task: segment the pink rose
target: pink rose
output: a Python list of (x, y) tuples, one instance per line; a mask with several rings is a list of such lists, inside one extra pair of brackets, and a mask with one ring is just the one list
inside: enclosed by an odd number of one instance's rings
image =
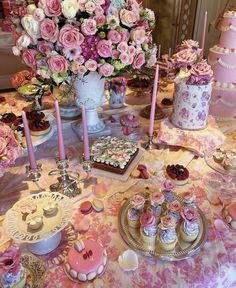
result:
[(37, 47), (40, 53), (44, 54), (48, 51), (52, 51), (54, 48), (54, 47), (53, 43), (46, 41), (40, 41), (39, 40), (38, 45)]
[(96, 70), (98, 66), (96, 61), (91, 59), (85, 62), (85, 67), (90, 71), (96, 71)]
[(3, 275), (6, 273), (10, 272), (11, 273), (14, 275), (16, 275), (19, 271), (21, 267), (20, 260), (20, 251), (15, 247), (10, 247), (9, 249), (0, 254), (0, 274)]
[(126, 53), (121, 53), (119, 57), (119, 58), (123, 64), (128, 65), (129, 65), (129, 55)]
[(80, 55), (75, 58), (75, 62), (79, 64), (80, 65), (82, 65), (83, 64), (85, 60), (83, 56), (81, 55)]
[(106, 21), (106, 17), (103, 15), (98, 15), (94, 17), (94, 21), (95, 20), (97, 25), (104, 25)]
[(96, 6), (92, 1), (88, 1), (85, 5), (85, 11), (90, 14), (91, 14), (95, 11), (96, 7)]
[(68, 63), (66, 59), (63, 56), (59, 55), (54, 55), (56, 56), (51, 56), (48, 60), (48, 65), (50, 70), (54, 73), (59, 73), (66, 72), (68, 69)]
[(81, 30), (83, 34), (88, 35), (95, 35), (97, 31), (96, 25), (96, 21), (93, 19), (85, 19), (81, 26)]
[(121, 41), (128, 42), (129, 38), (130, 38), (130, 34), (128, 30), (124, 28), (122, 28), (122, 30), (120, 32), (121, 37)]
[(129, 60), (128, 64), (131, 65), (132, 64), (134, 60), (134, 56), (130, 54), (129, 56)]
[(87, 72), (87, 68), (84, 66), (82, 65), (78, 67), (78, 73), (82, 75), (83, 75)]
[(96, 7), (95, 11), (95, 15), (98, 16), (100, 16), (104, 14), (104, 9), (103, 11), (102, 7), (98, 7), (100, 6)]
[(60, 31), (59, 36), (59, 43), (63, 46), (67, 48), (76, 48), (80, 46), (83, 42), (84, 40), (84, 36), (80, 33), (79, 29), (78, 29), (73, 26), (69, 24), (65, 24)]
[(161, 223), (160, 228), (163, 229), (170, 229), (175, 227), (176, 225), (175, 219), (170, 215), (166, 215), (166, 216), (161, 217)]
[(102, 76), (107, 77), (111, 76), (114, 70), (114, 68), (111, 64), (107, 63), (103, 64), (101, 67), (100, 65), (99, 72)]
[(42, 21), (40, 26), (40, 30), (42, 38), (51, 42), (55, 43), (58, 39), (59, 32), (58, 25), (52, 20), (47, 18)]
[(165, 189), (170, 190), (172, 190), (176, 188), (176, 185), (170, 180), (167, 179), (163, 181), (162, 185)]
[(120, 54), (121, 53), (117, 50), (113, 50), (112, 53), (112, 59), (118, 59)]
[(140, 218), (140, 223), (142, 227), (147, 227), (155, 225), (156, 221), (155, 217), (153, 213), (148, 211), (149, 212), (142, 213), (141, 217)]
[(45, 4), (46, 4), (44, 11), (46, 15), (50, 17), (55, 16), (59, 16), (61, 13), (61, 1), (59, 0), (47, 0)]
[(132, 11), (127, 10), (125, 9), (121, 9), (120, 13), (120, 17), (122, 24), (130, 28), (134, 26), (134, 25), (137, 20), (137, 18), (134, 12)]
[(117, 43), (121, 42), (121, 37), (120, 33), (115, 30), (110, 30), (107, 35), (108, 40), (109, 40), (114, 44), (119, 44)]
[(139, 28), (135, 28), (137, 29), (132, 30), (130, 34), (131, 38), (131, 40), (135, 42), (136, 44), (140, 45), (144, 43), (146, 39), (146, 34), (145, 30)]
[(99, 41), (96, 48), (97, 48), (97, 50), (98, 54), (102, 57), (107, 58), (112, 56), (112, 45), (111, 41), (107, 40), (103, 40)]
[(151, 204), (154, 205), (154, 206), (163, 204), (165, 200), (165, 198), (163, 194), (164, 193), (157, 192), (155, 192), (150, 195)]
[(22, 18), (26, 15), (27, 11), (27, 8), (24, 6), (20, 6), (18, 12), (20, 18)]
[(126, 42), (122, 42), (118, 44), (117, 49), (120, 53), (124, 53), (128, 51), (128, 44)]
[(181, 216), (182, 216), (184, 220), (191, 222), (192, 222), (196, 221), (198, 217), (198, 213), (197, 208), (196, 208), (192, 206), (186, 206), (188, 207), (184, 207), (181, 212)]
[(133, 65), (132, 64), (133, 69), (140, 69), (141, 67), (145, 62), (145, 54), (142, 52), (140, 53), (139, 54), (135, 56), (134, 60)]
[(134, 55), (136, 51), (136, 48), (133, 46), (129, 46), (128, 49), (129, 54)]
[(22, 58), (26, 65), (31, 67), (35, 65), (36, 65), (36, 61), (35, 57), (38, 53), (39, 52), (33, 49), (27, 49), (25, 50), (24, 50), (22, 54)]
[(176, 212), (180, 211), (181, 207), (181, 205), (179, 201), (177, 200), (175, 200), (173, 201), (169, 203), (168, 202), (167, 208), (170, 210), (174, 212)]

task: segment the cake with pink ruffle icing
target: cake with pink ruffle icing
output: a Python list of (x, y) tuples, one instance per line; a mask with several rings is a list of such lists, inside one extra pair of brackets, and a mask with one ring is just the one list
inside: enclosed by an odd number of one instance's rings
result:
[(215, 116), (226, 117), (236, 117), (236, 11), (227, 11), (224, 15), (218, 27), (221, 33), (219, 44), (212, 47), (210, 50), (208, 59), (209, 63), (212, 67), (215, 82), (214, 82), (211, 101), (210, 110), (210, 114)]
[(100, 245), (96, 241), (88, 239), (89, 240), (77, 240), (72, 248), (70, 248), (65, 265), (65, 269), (69, 277), (76, 281), (84, 282), (86, 281), (90, 281), (94, 279), (103, 273), (105, 268), (107, 264), (107, 254), (105, 249)]

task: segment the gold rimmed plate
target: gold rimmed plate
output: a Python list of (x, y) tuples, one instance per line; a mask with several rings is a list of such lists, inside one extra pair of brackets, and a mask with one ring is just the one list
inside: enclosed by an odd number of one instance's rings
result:
[[(121, 235), (123, 239), (130, 248), (146, 256), (162, 260), (171, 261), (178, 261), (189, 258), (194, 255), (198, 253), (205, 243), (207, 239), (208, 231), (207, 221), (201, 209), (197, 208), (199, 213), (199, 234), (196, 240), (190, 243), (184, 242), (179, 236), (179, 223), (177, 226), (178, 242), (174, 250), (168, 252), (163, 250), (159, 246), (157, 241), (155, 247), (155, 248), (147, 245), (143, 241), (140, 235), (139, 229), (133, 229), (128, 226), (127, 216), (128, 210), (130, 207), (130, 199), (127, 199), (121, 208), (119, 215), (119, 230)], [(174, 195), (177, 200), (183, 205), (183, 201), (178, 195)]]

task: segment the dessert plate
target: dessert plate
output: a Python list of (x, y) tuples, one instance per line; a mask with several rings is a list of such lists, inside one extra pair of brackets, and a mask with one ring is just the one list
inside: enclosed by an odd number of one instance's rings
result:
[(226, 170), (225, 170), (221, 164), (215, 162), (213, 158), (214, 157), (205, 157), (205, 161), (208, 166), (215, 171), (221, 174), (232, 177), (236, 177), (236, 169)]
[[(127, 199), (121, 208), (119, 215), (119, 221), (118, 219), (120, 233), (123, 239), (129, 247), (129, 248), (137, 251), (146, 256), (166, 261), (178, 261), (189, 258), (194, 255), (198, 253), (205, 243), (207, 239), (208, 234), (208, 230), (207, 221), (202, 211), (198, 207), (199, 217), (199, 224), (200, 232), (196, 240), (190, 243), (184, 242), (178, 236), (178, 243), (173, 251), (168, 251), (168, 252), (161, 250), (156, 244), (156, 248), (154, 251), (151, 246), (145, 245), (142, 239), (141, 240), (139, 229), (133, 229), (128, 226), (127, 215), (128, 210), (130, 207), (130, 201), (131, 200)], [(176, 199), (183, 205), (183, 200), (177, 195), (175, 195)], [(147, 198), (148, 194), (147, 192), (144, 196)], [(178, 225), (177, 227), (177, 234), (178, 232)]]
[(21, 262), (24, 267), (26, 270), (26, 283), (25, 287), (30, 288), (43, 288), (44, 286), (44, 278), (46, 270), (46, 267), (43, 261), (38, 258), (32, 254), (30, 254), (26, 253), (21, 256)]
[[(5, 219), (3, 224), (7, 235), (17, 242), (24, 243), (37, 243), (43, 240), (48, 239), (54, 236), (66, 227), (72, 216), (73, 211), (72, 206), (70, 199), (66, 196), (60, 193), (54, 192), (41, 192), (43, 193), (36, 194), (26, 197), (14, 204), (14, 205), (11, 209), (7, 211)], [(27, 203), (37, 204), (37, 213), (43, 215), (43, 225), (40, 229), (33, 231), (29, 230), (26, 223), (22, 218), (21, 207)], [(50, 202), (56, 203), (58, 208), (57, 214), (49, 218), (43, 214), (43, 207)]]

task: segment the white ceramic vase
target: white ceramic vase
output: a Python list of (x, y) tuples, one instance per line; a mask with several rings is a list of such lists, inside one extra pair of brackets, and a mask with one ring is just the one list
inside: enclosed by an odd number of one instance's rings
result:
[(176, 126), (182, 129), (191, 130), (198, 130), (206, 128), (208, 117), (209, 107), (211, 96), (212, 88), (212, 84), (202, 85), (188, 85), (184, 83), (175, 83), (174, 99), (173, 106), (173, 111), (171, 117), (171, 122)]
[[(100, 132), (104, 130), (105, 126), (104, 122), (99, 117), (97, 110), (103, 103), (105, 98), (104, 93), (104, 89), (105, 79), (99, 73), (95, 72), (91, 72), (85, 76), (79, 76), (75, 79), (74, 83), (74, 87), (76, 95), (75, 99), (77, 106), (83, 105), (85, 106), (87, 122), (88, 129), (88, 133), (91, 134)], [(80, 134), (83, 129), (82, 122), (79, 126)]]

